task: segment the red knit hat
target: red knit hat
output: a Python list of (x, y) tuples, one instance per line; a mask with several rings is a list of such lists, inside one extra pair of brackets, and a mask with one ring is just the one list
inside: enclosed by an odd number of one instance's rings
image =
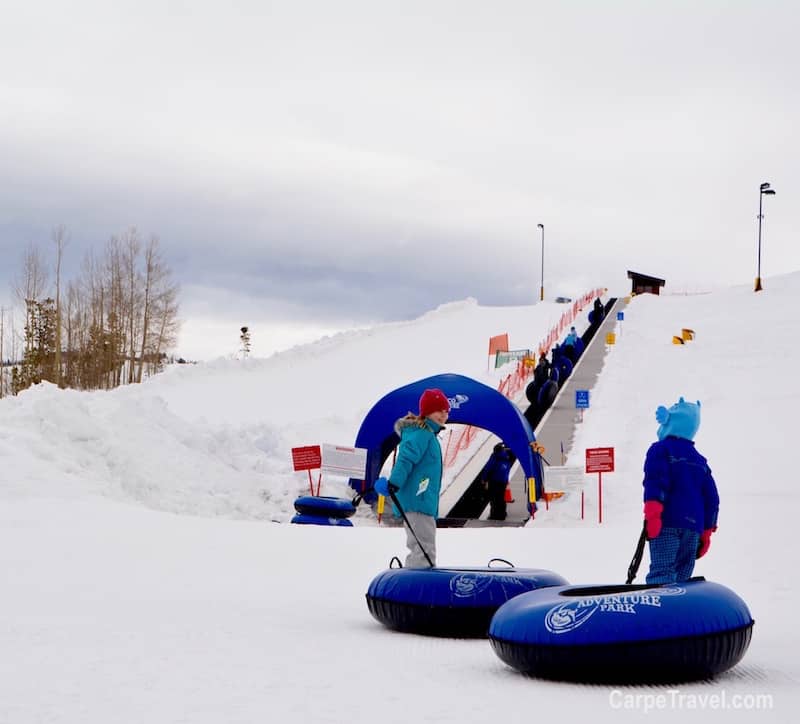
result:
[(419, 413), (420, 417), (427, 417), (433, 413), (442, 411), (449, 412), (450, 406), (448, 399), (444, 393), (439, 389), (426, 389), (421, 396), (419, 402)]

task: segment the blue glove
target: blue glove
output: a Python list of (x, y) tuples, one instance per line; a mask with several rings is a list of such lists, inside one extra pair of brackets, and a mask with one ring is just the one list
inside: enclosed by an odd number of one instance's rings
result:
[[(388, 480), (383, 477), (379, 477), (375, 482), (373, 487), (377, 493), (386, 497), (390, 497), (390, 484)], [(391, 486), (391, 488), (396, 488), (396, 486)]]

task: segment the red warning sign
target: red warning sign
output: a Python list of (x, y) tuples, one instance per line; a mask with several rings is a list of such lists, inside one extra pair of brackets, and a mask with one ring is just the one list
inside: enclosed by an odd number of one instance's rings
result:
[(293, 466), (295, 471), (301, 471), (321, 468), (322, 461), (321, 448), (318, 444), (317, 446), (310, 446), (291, 448)]
[(603, 447), (601, 448), (592, 448), (586, 449), (586, 464), (585, 473), (593, 473), (614, 472), (614, 447)]

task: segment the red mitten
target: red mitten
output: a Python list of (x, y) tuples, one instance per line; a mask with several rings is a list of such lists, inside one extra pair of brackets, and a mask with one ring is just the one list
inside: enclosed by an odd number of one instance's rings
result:
[(663, 505), (660, 501), (651, 500), (644, 502), (644, 515), (646, 523), (646, 532), (648, 541), (658, 537), (661, 531), (662, 525), (661, 515), (663, 510)]
[(696, 557), (698, 559), (704, 556), (708, 551), (710, 547), (711, 534), (716, 531), (716, 527), (704, 530), (700, 537)]

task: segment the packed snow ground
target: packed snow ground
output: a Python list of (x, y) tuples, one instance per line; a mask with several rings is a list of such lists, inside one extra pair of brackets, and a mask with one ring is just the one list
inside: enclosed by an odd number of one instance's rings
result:
[[(721, 493), (720, 529), (695, 572), (731, 587), (747, 602), (756, 621), (752, 645), (741, 664), (710, 683), (669, 687), (614, 688), (541, 682), (521, 676), (501, 663), (486, 641), (441, 640), (390, 632), (371, 619), (363, 599), (369, 582), (405, 544), (402, 530), (379, 527), (362, 505), (351, 529), (287, 525), (294, 497), (307, 489), (306, 477), (291, 471), (290, 447), (327, 442), (351, 445), (364, 414), (387, 391), (429, 374), (455, 371), (495, 385), (505, 371), (486, 370), (487, 337), (508, 331), (512, 347), (534, 347), (565, 309), (556, 304), (486, 309), (469, 300), (444, 306), (415, 321), (342, 334), (262, 360), (225, 361), (175, 369), (142, 385), (104, 393), (63, 392), (44, 385), (0, 404), (0, 722), (298, 722), (519, 721), (527, 717), (619, 722), (649, 711), (649, 720), (793, 721), (800, 698), (800, 670), (795, 612), (799, 591), (793, 531), (798, 505), (791, 440), (800, 393), (794, 372), (800, 361), (796, 304), (800, 296), (800, 273), (768, 280), (760, 295), (744, 287), (698, 296), (635, 297), (628, 306), (568, 462), (581, 465), (585, 447), (614, 445), (617, 471), (604, 476), (603, 524), (597, 525), (595, 485), (587, 486), (587, 518), (581, 522), (576, 496), (567, 496), (521, 529), (439, 530), (439, 565), (483, 565), (497, 555), (524, 567), (548, 568), (579, 584), (623, 582), (641, 524), (641, 463), (656, 431), (654, 408), (683, 396), (703, 401), (703, 419), (696, 446), (710, 461)], [(670, 343), (683, 326), (695, 329), (697, 339), (681, 347)], [(324, 479), (322, 494), (340, 494), (344, 485)]]

